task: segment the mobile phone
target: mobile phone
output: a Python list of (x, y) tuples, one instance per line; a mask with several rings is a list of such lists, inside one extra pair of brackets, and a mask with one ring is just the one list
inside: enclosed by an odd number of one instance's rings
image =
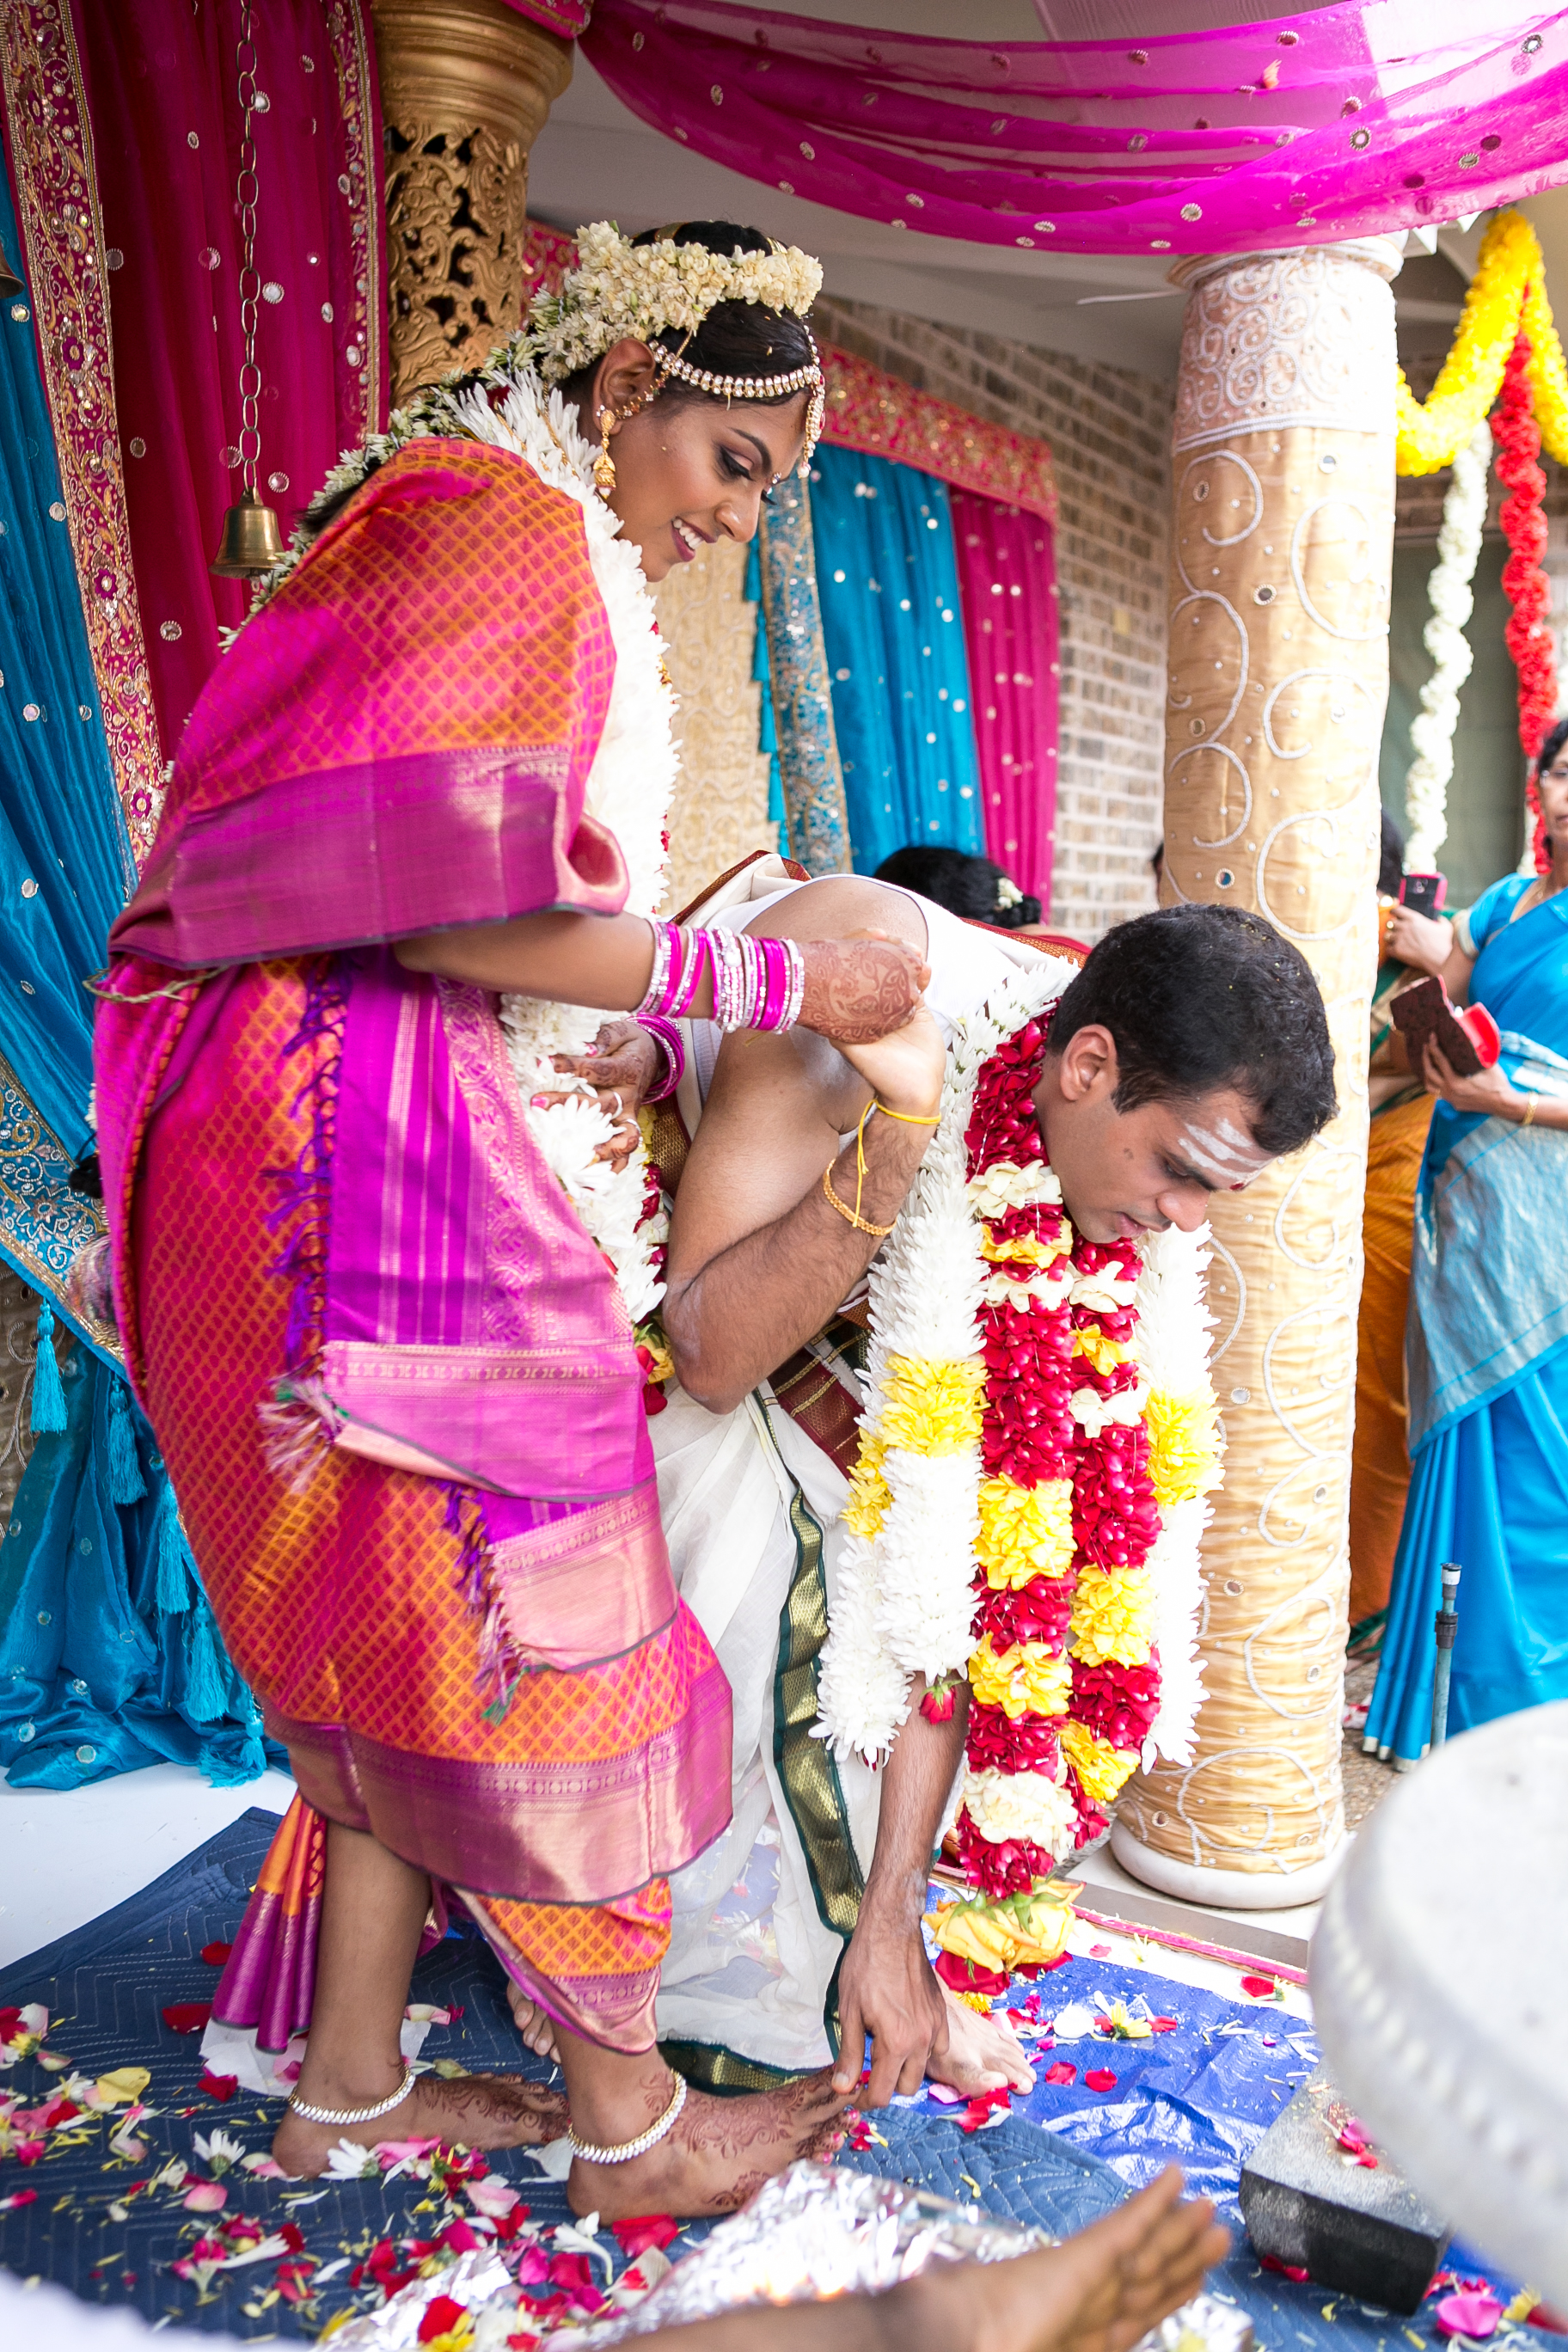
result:
[(1436, 916), (1445, 903), (1447, 892), (1447, 877), (1439, 873), (1407, 873), (1402, 878), (1399, 894), (1401, 903), (1428, 919)]

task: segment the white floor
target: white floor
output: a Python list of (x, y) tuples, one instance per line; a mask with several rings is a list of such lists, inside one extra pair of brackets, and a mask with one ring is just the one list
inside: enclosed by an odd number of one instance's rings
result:
[(254, 1805), (282, 1814), (294, 1793), (291, 1778), (276, 1770), (237, 1788), (216, 1790), (195, 1769), (163, 1763), (71, 1791), (17, 1790), (0, 1780), (0, 1966), (36, 1950), (126, 1899)]
[[(1234, 1942), (1245, 1949), (1248, 1927), (1310, 1940), (1321, 1907), (1321, 1901), (1279, 1909), (1236, 1911), (1193, 1905), (1147, 1887), (1130, 1874), (1105, 1846), (1089, 1855), (1073, 1874), (1088, 1887), (1098, 1885), (1145, 1895), (1153, 1895), (1190, 1914), (1194, 1923), (1192, 1932), (1206, 1940), (1221, 1943)], [(1197, 1922), (1212, 1922), (1213, 1933), (1205, 1935)], [(1092, 1908), (1092, 1895), (1083, 1898)]]

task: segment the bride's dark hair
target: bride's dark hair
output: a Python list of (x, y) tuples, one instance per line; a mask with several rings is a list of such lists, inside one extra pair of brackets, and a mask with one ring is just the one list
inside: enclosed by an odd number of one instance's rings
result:
[[(739, 299), (717, 302), (691, 336), (668, 329), (654, 342), (679, 352), (694, 366), (716, 374), (754, 378), (793, 373), (812, 363), (815, 351), (805, 320), (792, 311), (780, 311)], [(756, 229), (724, 222), (693, 221), (638, 234), (630, 243), (643, 247), (666, 238), (679, 246), (698, 245), (725, 258), (735, 252), (767, 253), (772, 242)], [(578, 409), (580, 424), (598, 363), (597, 360), (562, 383), (563, 399)], [(670, 378), (658, 396), (668, 406), (710, 397), (677, 378)], [(781, 401), (800, 395), (782, 394)]]

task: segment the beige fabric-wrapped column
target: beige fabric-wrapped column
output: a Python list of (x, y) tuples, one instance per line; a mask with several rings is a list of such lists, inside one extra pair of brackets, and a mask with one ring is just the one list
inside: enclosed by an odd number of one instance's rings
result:
[(1389, 282), (1399, 268), (1400, 240), (1381, 238), (1284, 253), (1183, 259), (1171, 274), (1188, 292), (1175, 418), (1163, 900), (1204, 900), (1258, 911), (1303, 950), (1321, 982), (1336, 1049), (1340, 1113), (1320, 1139), (1242, 1194), (1215, 1197), (1210, 1302), (1218, 1318), (1214, 1370), (1229, 1449), (1203, 1558), (1208, 1601), (1201, 1638), (1206, 1689), (1190, 1765), (1159, 1767), (1129, 1784), (1111, 1837), (1117, 1859), (1152, 1886), (1232, 1907), (1287, 1906), (1321, 1892), (1344, 1835), (1340, 1757), (1348, 1575), (1348, 1498), (1367, 1121), (1368, 1003), (1374, 974), (1379, 744), (1385, 706), (1394, 485), (1394, 315)]
[(748, 548), (742, 542), (721, 540), (670, 572), (653, 594), (672, 685), (678, 698), (675, 735), (682, 763), (669, 817), (669, 866), (662, 909), (668, 916), (693, 901), (716, 877), (756, 851), (776, 852), (780, 827), (768, 819), (770, 761), (759, 748), (762, 686), (752, 677), (760, 609), (744, 596)]

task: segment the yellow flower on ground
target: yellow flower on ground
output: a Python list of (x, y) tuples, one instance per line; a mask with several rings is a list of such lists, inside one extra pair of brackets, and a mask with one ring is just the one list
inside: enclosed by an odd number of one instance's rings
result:
[(1066, 1948), (1079, 1889), (1053, 1880), (1031, 1895), (1018, 1895), (996, 1903), (983, 1901), (957, 1904), (942, 1915), (933, 1928), (934, 1939), (940, 1948), (982, 1967), (1011, 1972), (1020, 1967), (1056, 1960)]
[(1070, 1629), (1071, 1655), (1090, 1666), (1113, 1662), (1127, 1664), (1147, 1664), (1152, 1646), (1155, 1600), (1152, 1577), (1147, 1570), (1108, 1574), (1093, 1566), (1081, 1570), (1075, 1593)]
[(1150, 1440), (1148, 1465), (1156, 1497), (1163, 1509), (1175, 1503), (1194, 1500), (1221, 1484), (1220, 1444), (1216, 1405), (1212, 1394), (1174, 1395), (1167, 1391), (1152, 1391), (1148, 1399), (1143, 1418)]
[(1045, 1716), (1061, 1716), (1069, 1703), (1071, 1689), (1070, 1661), (1065, 1656), (1055, 1656), (1043, 1643), (1016, 1643), (998, 1654), (994, 1652), (988, 1633), (970, 1659), (968, 1672), (975, 1702), (1002, 1709), (1015, 1721), (1026, 1711)]
[(123, 2105), (129, 2105), (141, 2097), (150, 2085), (152, 2074), (145, 2067), (127, 2066), (112, 2071), (98, 2078), (92, 2088), (99, 2097), (90, 2103), (110, 2108)]
[(1038, 1575), (1058, 1579), (1069, 1572), (1074, 1549), (1071, 1519), (1072, 1487), (1069, 1480), (1050, 1480), (1027, 1489), (1005, 1475), (983, 1481), (979, 1494), (980, 1528), (974, 1550), (994, 1589), (1020, 1589)]
[(1060, 1745), (1069, 1761), (1087, 1797), (1097, 1805), (1105, 1805), (1113, 1801), (1139, 1761), (1138, 1751), (1121, 1751), (1086, 1725), (1071, 1719), (1061, 1727), (1058, 1736)]
[(882, 1470), (888, 1446), (879, 1434), (863, 1435), (849, 1483), (849, 1492), (842, 1515), (845, 1524), (856, 1534), (868, 1538), (876, 1535), (892, 1498)]
[(983, 1361), (926, 1360), (891, 1357), (882, 1384), (887, 1402), (878, 1430), (885, 1448), (898, 1448), (926, 1456), (952, 1455), (976, 1444), (980, 1434), (984, 1367)]

